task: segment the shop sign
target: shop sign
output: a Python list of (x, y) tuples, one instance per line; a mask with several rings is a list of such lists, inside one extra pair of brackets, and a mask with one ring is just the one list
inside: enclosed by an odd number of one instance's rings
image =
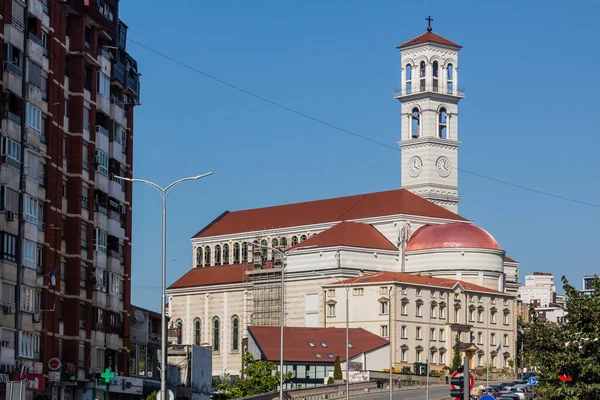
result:
[(48, 380), (51, 382), (59, 382), (61, 377), (61, 375), (60, 371), (49, 371), (48, 374)]
[(111, 379), (109, 386), (109, 392), (126, 393), (124, 394), (143, 395), (143, 379), (139, 378), (129, 377), (125, 377), (119, 376)]
[(27, 390), (36, 391), (45, 391), (46, 386), (45, 385), (46, 381), (44, 375), (25, 375), (21, 376), (21, 375), (15, 372), (14, 377), (14, 381), (25, 381)]

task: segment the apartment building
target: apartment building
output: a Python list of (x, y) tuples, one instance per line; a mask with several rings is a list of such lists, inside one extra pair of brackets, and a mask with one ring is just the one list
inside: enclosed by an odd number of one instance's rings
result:
[(0, 230), (1, 331), (0, 371), (12, 378), (38, 382), (29, 392), (42, 391), (52, 386), (52, 399), (72, 397), (85, 380), (95, 380), (96, 374), (109, 368), (118, 375), (129, 372), (131, 245), (131, 183), (116, 180), (115, 175), (132, 176), (133, 110), (139, 103), (140, 84), (136, 61), (126, 52), (127, 27), (119, 18), (119, 0), (0, 0), (0, 41), (3, 47), (1, 58), (3, 68), (0, 179)]
[(138, 386), (143, 387), (143, 396), (145, 397), (154, 391), (160, 390), (160, 379), (159, 364), (161, 344), (161, 314), (147, 309), (132, 305), (131, 307), (130, 344), (129, 380), (138, 379)]

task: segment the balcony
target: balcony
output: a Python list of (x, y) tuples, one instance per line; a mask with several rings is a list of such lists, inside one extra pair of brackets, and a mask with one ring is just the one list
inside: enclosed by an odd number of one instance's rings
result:
[(96, 125), (95, 129), (96, 135), (95, 139), (96, 149), (103, 151), (103, 152), (108, 154), (109, 150), (109, 133), (107, 129), (99, 125)]
[(38, 20), (42, 21), (42, 25), (49, 26), (49, 11), (47, 3), (47, 0), (33, 0), (29, 2), (29, 13), (35, 16)]
[(124, 116), (125, 116), (124, 106), (122, 102), (113, 96), (111, 99), (110, 114), (110, 118), (115, 120), (115, 121), (121, 125), (123, 125)]
[(416, 85), (398, 89), (394, 89), (394, 98), (398, 99), (399, 98), (424, 93), (436, 93), (442, 95), (446, 95), (459, 97), (464, 98), (465, 96), (465, 89), (457, 89), (451, 86), (444, 89), (444, 87), (436, 85)]
[(22, 96), (22, 78), (23, 72), (21, 67), (16, 65), (11, 62), (5, 61), (3, 64), (4, 71), (3, 80), (3, 86), (13, 93), (20, 97)]
[(117, 62), (112, 64), (112, 68), (111, 81), (115, 81), (118, 83), (123, 87), (125, 86), (126, 82), (126, 77), (125, 68), (122, 63)]
[(111, 179), (109, 183), (109, 196), (117, 200), (121, 203), (125, 203), (125, 194), (123, 188), (122, 183), (116, 180), (112, 179)]
[[(44, 48), (41, 39), (29, 32), (28, 39), (29, 37), (28, 50), (28, 54), (29, 58), (37, 64), (43, 66), (46, 70), (48, 67), (48, 60), (44, 56)], [(44, 64), (44, 59), (46, 60)]]
[(4, 111), (3, 116), (2, 127), (2, 131), (14, 140), (20, 140), (20, 130), (21, 118), (15, 114), (9, 111)]
[(97, 92), (96, 97), (96, 101), (97, 109), (101, 111), (103, 113), (107, 115), (110, 115), (110, 100), (109, 98), (104, 96)]
[(44, 104), (41, 102), (46, 100), (47, 96), (46, 92), (43, 92), (41, 89), (30, 83), (29, 85), (28, 83), (28, 101), (30, 102), (36, 107), (40, 109), (44, 109)]
[[(124, 226), (123, 222), (121, 218), (121, 214), (111, 210), (108, 216), (108, 232), (109, 234), (123, 239), (125, 237), (124, 230)], [(117, 252), (116, 256), (120, 256)], [(111, 257), (114, 255), (110, 253)]]
[(126, 82), (125, 89), (135, 95), (138, 95), (139, 91), (139, 76), (135, 71), (127, 74), (127, 78)]
[(95, 176), (95, 183), (96, 189), (97, 189), (105, 193), (109, 193), (109, 181), (108, 176), (96, 171)]
[(123, 258), (121, 254), (114, 250), (109, 250), (109, 255), (108, 259), (109, 267), (109, 271), (116, 274), (120, 275), (124, 275), (124, 271)]

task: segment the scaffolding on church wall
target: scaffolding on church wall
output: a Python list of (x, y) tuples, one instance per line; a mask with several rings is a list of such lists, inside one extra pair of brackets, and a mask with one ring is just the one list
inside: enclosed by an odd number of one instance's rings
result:
[[(246, 281), (252, 284), (250, 291), (252, 308), (249, 324), (252, 326), (280, 326), (281, 322), (281, 299), (283, 294), (281, 284), (281, 273), (283, 265), (283, 261), (281, 255), (274, 251), (257, 246), (252, 246), (252, 260), (245, 272), (245, 277)], [(266, 240), (255, 240), (254, 243), (267, 244)], [(285, 249), (278, 246), (277, 249), (282, 251)]]

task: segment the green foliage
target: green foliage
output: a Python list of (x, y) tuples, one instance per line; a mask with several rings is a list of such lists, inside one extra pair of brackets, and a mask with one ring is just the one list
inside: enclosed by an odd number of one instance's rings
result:
[(336, 380), (342, 380), (343, 378), (343, 374), (342, 374), (340, 358), (339, 356), (336, 356), (334, 364), (334, 372), (333, 379)]
[[(562, 277), (563, 286), (568, 299), (566, 305), (567, 320), (560, 324), (543, 320), (534, 315), (530, 324), (525, 326), (524, 341), (525, 355), (524, 364), (534, 368), (536, 373), (540, 376), (538, 394), (546, 400), (566, 400), (593, 399), (600, 391), (600, 280), (596, 276), (594, 283), (595, 294), (591, 296), (583, 296)], [(558, 376), (563, 374), (569, 376), (573, 379), (568, 382), (562, 382)]]
[(508, 362), (510, 368), (514, 368), (515, 364), (515, 360), (513, 359), (509, 359)]
[(334, 384), (334, 380), (333, 377), (330, 376), (327, 381), (327, 385), (332, 385)]
[(158, 391), (154, 391), (152, 392), (146, 396), (146, 400), (157, 400), (157, 397)]
[[(266, 393), (274, 391), (279, 387), (279, 375), (277, 365), (271, 362), (260, 360), (255, 360), (253, 355), (247, 350), (242, 360), (243, 369), (241, 371), (244, 377), (233, 384), (229, 382), (220, 383), (219, 388), (220, 393), (214, 396), (215, 399), (220, 400), (234, 399)], [(289, 372), (284, 375), (284, 382), (289, 381), (293, 373)]]
[(453, 347), (453, 354), (452, 367), (454, 371), (458, 369), (463, 363), (460, 350), (460, 335), (456, 335), (455, 343)]

